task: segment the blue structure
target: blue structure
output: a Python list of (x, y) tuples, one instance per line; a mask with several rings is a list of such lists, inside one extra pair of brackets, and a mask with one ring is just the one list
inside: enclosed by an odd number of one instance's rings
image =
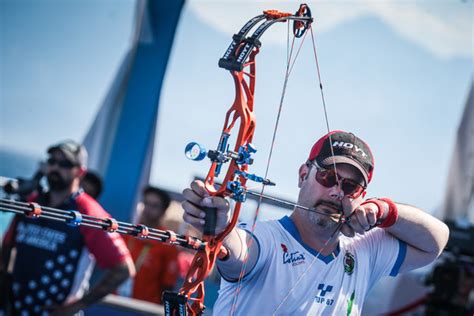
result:
[(106, 187), (100, 202), (111, 215), (120, 220), (129, 220), (130, 212), (135, 208), (141, 188), (148, 183), (152, 156), (161, 89), (176, 29), (184, 0), (175, 0), (171, 1), (137, 1), (135, 36), (131, 50), (125, 58), (106, 99), (91, 129), (83, 142), (89, 151), (90, 168), (98, 171), (102, 174)]

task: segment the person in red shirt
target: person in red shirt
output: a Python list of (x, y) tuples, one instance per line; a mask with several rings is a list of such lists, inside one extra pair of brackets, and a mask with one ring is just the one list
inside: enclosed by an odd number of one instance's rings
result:
[[(118, 285), (134, 274), (133, 262), (124, 241), (118, 233), (111, 233), (83, 226), (77, 227), (68, 226), (62, 222), (54, 221), (43, 218), (29, 218), (18, 214), (13, 220), (3, 240), (0, 270), (8, 274), (8, 296), (5, 300), (4, 312), (8, 315), (71, 315), (99, 300), (116, 289)], [(80, 181), (87, 169), (87, 152), (83, 146), (70, 140), (52, 146), (47, 150), (48, 158), (45, 170), (49, 191), (34, 194), (27, 200), (36, 202), (41, 205), (66, 210), (78, 210), (81, 214), (104, 218), (110, 216), (101, 206), (80, 187)], [(102, 277), (90, 290), (88, 282), (95, 262), (105, 271)]]
[[(138, 299), (160, 304), (162, 303), (162, 292), (166, 290), (172, 290), (175, 286), (179, 275), (179, 271), (177, 261), (179, 251), (177, 247), (151, 240), (144, 240), (135, 238), (131, 236), (124, 236), (127, 245), (132, 255), (137, 272), (134, 278), (130, 278), (118, 291), (120, 295), (132, 297)], [(147, 186), (143, 191), (143, 201), (139, 204), (138, 213), (138, 223), (139, 223), (151, 228), (165, 229), (161, 223), (163, 217), (170, 204), (170, 198), (167, 193), (155, 187)]]

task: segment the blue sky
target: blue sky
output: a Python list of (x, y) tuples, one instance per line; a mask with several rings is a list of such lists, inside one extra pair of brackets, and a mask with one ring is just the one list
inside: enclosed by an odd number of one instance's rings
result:
[(42, 153), (47, 145), (64, 138), (82, 139), (93, 119), (123, 57), (130, 44), (134, 12), (134, 1), (8, 1), (1, 1), (2, 38), (1, 43), (1, 120), (0, 141), (2, 146), (12, 147), (33, 154)]
[[(353, 131), (370, 144), (376, 158), (375, 174), (368, 196), (387, 196), (431, 211), (441, 204), (456, 131), (472, 79), (473, 43), (473, 1), (317, 1), (309, 2), (316, 20), (314, 27), (331, 128)], [(48, 145), (64, 138), (83, 139), (131, 43), (135, 1), (1, 1), (0, 93), (0, 146), (40, 156)], [(229, 44), (232, 36), (246, 21), (266, 8), (296, 11), (296, 2), (214, 1), (187, 1), (182, 15), (161, 95), (152, 183), (177, 191), (183, 190), (194, 175), (204, 175), (210, 164), (186, 161), (182, 152), (188, 141), (200, 141), (210, 149), (216, 146), (225, 113), (233, 98), (233, 84), (228, 73), (217, 67), (217, 62)], [(297, 168), (306, 158), (310, 145), (326, 131), (312, 54), (308, 37), (290, 79), (269, 174), (278, 186), (267, 192), (291, 199), (296, 197)], [(261, 175), (264, 171), (283, 81), (286, 51), (286, 27), (282, 25), (269, 29), (262, 39), (262, 48), (258, 58), (256, 103), (257, 127), (254, 142), (259, 149), (253, 171)]]

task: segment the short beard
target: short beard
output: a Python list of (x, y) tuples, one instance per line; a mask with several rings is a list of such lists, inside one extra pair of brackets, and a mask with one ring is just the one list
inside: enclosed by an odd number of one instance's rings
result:
[(313, 224), (319, 227), (326, 229), (334, 228), (337, 226), (338, 222), (335, 221), (328, 216), (320, 214), (313, 212), (309, 212), (308, 217), (309, 221)]
[(62, 178), (60, 174), (56, 172), (51, 173), (47, 175), (48, 184), (50, 191), (55, 192), (61, 192), (65, 190), (71, 185), (72, 181), (67, 181), (66, 179)]
[[(337, 208), (337, 209), (341, 208), (339, 206), (333, 203), (324, 201), (318, 201), (315, 206), (314, 209), (318, 211), (320, 213), (312, 212), (308, 212), (308, 216), (307, 217), (310, 222), (315, 225), (324, 229), (326, 229), (335, 228), (338, 224), (339, 222), (334, 220), (331, 216), (323, 214), (326, 212), (318, 210), (318, 206), (322, 205), (323, 204), (330, 205)], [(342, 210), (339, 211), (342, 213)]]

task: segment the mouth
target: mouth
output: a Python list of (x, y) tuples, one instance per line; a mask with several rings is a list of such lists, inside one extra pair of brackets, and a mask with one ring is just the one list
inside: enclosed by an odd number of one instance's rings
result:
[(340, 213), (343, 211), (341, 205), (326, 201), (318, 201), (320, 202), (316, 203), (315, 208), (320, 208), (318, 209), (324, 210), (328, 213)]
[(342, 206), (329, 202), (325, 201), (319, 201), (313, 208), (325, 214), (329, 217), (337, 220), (341, 217), (342, 213)]

